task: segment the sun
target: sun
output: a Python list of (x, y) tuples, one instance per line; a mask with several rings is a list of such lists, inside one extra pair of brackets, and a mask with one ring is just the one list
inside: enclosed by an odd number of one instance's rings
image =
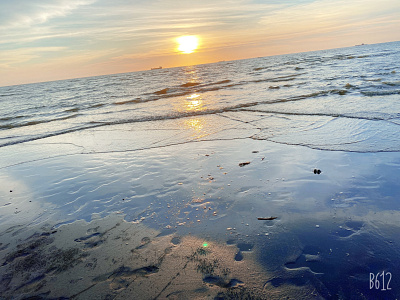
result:
[(181, 52), (187, 54), (193, 53), (195, 49), (196, 50), (198, 48), (199, 40), (197, 36), (192, 35), (190, 36), (183, 36), (176, 38), (177, 42), (179, 45), (177, 49)]

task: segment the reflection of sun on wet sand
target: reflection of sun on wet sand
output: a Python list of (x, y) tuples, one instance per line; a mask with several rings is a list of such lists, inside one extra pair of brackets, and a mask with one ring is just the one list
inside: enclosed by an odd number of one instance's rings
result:
[(213, 298), (217, 296), (228, 298), (245, 296), (252, 297), (262, 297), (262, 288), (266, 275), (250, 258), (239, 262), (234, 260), (236, 247), (202, 240), (193, 236), (159, 235), (158, 231), (150, 229), (139, 223), (130, 223), (123, 220), (122, 216), (111, 215), (103, 219), (96, 219), (89, 223), (81, 221), (62, 226), (53, 231), (49, 225), (34, 229), (30, 228), (20, 229), (12, 228), (2, 233), (1, 256), (1, 294), (6, 297), (22, 297), (34, 296), (54, 298), (61, 297), (83, 299), (104, 299), (108, 297), (119, 299), (153, 299), (157, 298), (190, 299), (201, 297)]

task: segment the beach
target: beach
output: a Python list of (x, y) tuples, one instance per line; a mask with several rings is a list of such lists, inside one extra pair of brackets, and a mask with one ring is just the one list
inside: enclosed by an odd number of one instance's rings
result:
[[(8, 111), (1, 120), (0, 175), (0, 299), (139, 299), (397, 299), (400, 295), (400, 239), (398, 222), (400, 215), (400, 147), (398, 129), (399, 72), (391, 64), (399, 56), (396, 43), (310, 53), (144, 72), (2, 88), (0, 93)], [(5, 101), (13, 97), (27, 97), (14, 105)]]

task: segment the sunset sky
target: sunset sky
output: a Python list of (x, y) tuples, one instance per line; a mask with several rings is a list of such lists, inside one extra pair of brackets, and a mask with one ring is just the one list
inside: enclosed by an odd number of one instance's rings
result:
[[(289, 53), (350, 46), (363, 43), (378, 43), (400, 40), (400, 0), (394, 0), (233, 0), (229, 1), (215, 0), (194, 1), (190, 0), (112, 0), (0, 0), (0, 86), (142, 70), (160, 66), (169, 67)], [(186, 55), (178, 51), (177, 36), (194, 35), (199, 36), (199, 48), (192, 53)]]

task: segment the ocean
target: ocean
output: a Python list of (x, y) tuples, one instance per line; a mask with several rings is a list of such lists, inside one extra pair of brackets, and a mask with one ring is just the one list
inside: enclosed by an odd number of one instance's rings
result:
[[(387, 43), (198, 65), (12, 86), (0, 87), (0, 237), (13, 233), (16, 240), (20, 230), (50, 224), (53, 231), (83, 219), (87, 223), (114, 214), (123, 216), (124, 222), (143, 225), (159, 232), (154, 238), (171, 237), (173, 247), (181, 245), (180, 240), (190, 236), (231, 249), (234, 253), (230, 268), (251, 261), (262, 269), (251, 280), (241, 273), (232, 276), (196, 271), (201, 278), (199, 286), (183, 293), (178, 285), (168, 284), (178, 298), (208, 295), (210, 299), (229, 299), (235, 290), (255, 299), (300, 295), (305, 299), (395, 299), (400, 297), (400, 200), (400, 42)], [(3, 294), (19, 297), (43, 295), (47, 273), (32, 283), (30, 277), (13, 286), (11, 271), (15, 259), (10, 260), (8, 243), (1, 241)], [(66, 291), (60, 294), (52, 289), (45, 297), (70, 297)], [(108, 292), (122, 299), (127, 287)], [(130, 273), (130, 285), (139, 280)], [(165, 297), (166, 286), (156, 297)], [(136, 299), (147, 299), (145, 291)]]
[(399, 59), (399, 43), (391, 43), (260, 58), (184, 67), (76, 79), (6, 87), (0, 88), (1, 116), (1, 147), (84, 130), (124, 124), (132, 125), (152, 121), (214, 115), (246, 121), (260, 115), (271, 116), (271, 120), (265, 120), (260, 125), (259, 131), (251, 137), (281, 143), (306, 146), (318, 149), (366, 152), (399, 151), (398, 135), (399, 115), (396, 108), (400, 91), (399, 70), (395, 70)]

